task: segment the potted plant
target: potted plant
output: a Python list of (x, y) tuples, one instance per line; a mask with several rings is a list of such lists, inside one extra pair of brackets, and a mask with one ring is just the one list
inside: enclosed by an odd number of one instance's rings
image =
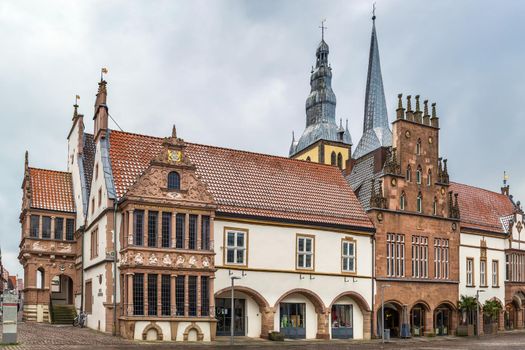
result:
[(460, 324), (458, 325), (457, 332), (458, 336), (474, 336), (473, 314), (477, 311), (477, 303), (475, 297), (462, 295), (458, 303), (458, 309), (460, 310), (461, 314)]
[(497, 333), (498, 327), (498, 323), (499, 313), (501, 312), (502, 308), (501, 304), (497, 300), (493, 299), (494, 300), (488, 300), (484, 303), (483, 308), (483, 312), (486, 320), (485, 325), (485, 333), (493, 334)]

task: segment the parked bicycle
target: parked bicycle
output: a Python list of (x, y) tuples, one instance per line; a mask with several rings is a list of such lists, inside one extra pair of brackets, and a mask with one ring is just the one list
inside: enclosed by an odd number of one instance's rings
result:
[(73, 326), (76, 327), (84, 328), (86, 326), (87, 322), (87, 315), (85, 312), (81, 311), (75, 318), (73, 322)]

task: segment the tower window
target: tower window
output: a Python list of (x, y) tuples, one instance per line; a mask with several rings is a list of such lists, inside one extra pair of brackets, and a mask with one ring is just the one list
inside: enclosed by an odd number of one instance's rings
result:
[(433, 206), (433, 215), (437, 215), (437, 197), (434, 197)]
[(309, 155), (306, 159), (306, 161), (310, 162), (311, 160), (310, 156)]
[(422, 171), (421, 166), (418, 166), (417, 170), (416, 171), (416, 182), (417, 184), (421, 184), (422, 180)]
[(418, 195), (416, 204), (416, 208), (419, 213), (423, 212), (422, 211), (422, 196), (421, 191)]
[(416, 154), (419, 155), (421, 154), (421, 139), (418, 139), (416, 145)]
[(411, 181), (411, 167), (412, 166), (408, 165), (406, 171), (406, 181), (409, 182)]
[(341, 153), (338, 153), (337, 158), (337, 165), (341, 170), (343, 167), (343, 158)]
[(406, 197), (405, 192), (402, 192), (400, 199), (400, 210), (405, 210), (406, 201)]
[(331, 156), (331, 165), (336, 165), (336, 155), (335, 151), (332, 151)]
[(173, 171), (168, 174), (168, 189), (173, 190), (179, 190), (180, 188), (180, 176), (178, 172)]
[(428, 170), (427, 179), (427, 186), (429, 186), (430, 188), (432, 181), (432, 174), (430, 169)]

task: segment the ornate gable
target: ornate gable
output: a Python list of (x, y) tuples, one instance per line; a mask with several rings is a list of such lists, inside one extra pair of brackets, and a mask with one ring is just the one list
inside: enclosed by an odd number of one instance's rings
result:
[[(196, 167), (190, 160), (185, 151), (186, 145), (183, 139), (177, 138), (175, 126), (171, 137), (164, 138), (161, 151), (151, 161), (149, 166), (139, 177), (135, 183), (129, 189), (125, 196), (129, 198), (138, 197), (143, 200), (151, 200), (157, 202), (185, 202), (189, 204), (201, 206), (215, 206), (215, 202), (206, 185), (196, 173)], [(172, 172), (177, 172), (180, 179), (180, 189), (168, 189), (168, 175)]]

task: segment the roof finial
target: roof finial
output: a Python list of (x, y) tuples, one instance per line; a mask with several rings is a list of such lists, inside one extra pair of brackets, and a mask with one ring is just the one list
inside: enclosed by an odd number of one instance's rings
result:
[(178, 138), (177, 137), (176, 127), (175, 124), (173, 124), (172, 131), (172, 138), (174, 139)]
[(73, 105), (74, 109), (74, 113), (73, 117), (76, 118), (78, 115), (78, 101), (80, 98), (79, 94), (78, 96), (77, 94), (75, 97), (75, 104)]
[(374, 1), (373, 5), (372, 16), (373, 14), (372, 19), (374, 22), (376, 18), (375, 12), (376, 8), (375, 4), (376, 4)]
[(326, 19), (322, 19), (321, 24), (322, 25), (318, 28), (321, 28), (322, 32), (322, 40), (324, 40), (324, 30), (328, 28), (324, 26), (324, 24), (326, 21)]
[(26, 149), (25, 154), (25, 167), (27, 170), (28, 166), (28, 152)]
[(101, 70), (101, 83), (104, 79), (103, 78), (103, 75), (108, 73), (108, 69), (106, 67), (102, 67)]
[(504, 171), (503, 182), (504, 187), (506, 185), (509, 178), (509, 175), (505, 172), (507, 171)]

